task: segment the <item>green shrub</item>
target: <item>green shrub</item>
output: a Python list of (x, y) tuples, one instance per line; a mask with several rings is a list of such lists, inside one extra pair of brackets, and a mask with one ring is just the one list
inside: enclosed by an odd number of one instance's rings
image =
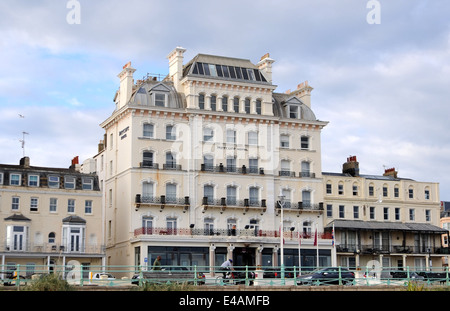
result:
[(418, 282), (414, 281), (410, 281), (409, 283), (408, 281), (407, 291), (423, 291), (428, 290), (425, 288), (425, 284), (419, 284)]
[(66, 281), (62, 279), (61, 275), (52, 273), (53, 274), (45, 274), (41, 275), (38, 279), (31, 281), (30, 285), (26, 286), (26, 290), (33, 291), (71, 291), (75, 289)]

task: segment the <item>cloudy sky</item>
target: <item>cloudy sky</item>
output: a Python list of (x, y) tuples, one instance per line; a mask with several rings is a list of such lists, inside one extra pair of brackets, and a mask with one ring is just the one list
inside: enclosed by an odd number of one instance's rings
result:
[(278, 92), (283, 92), (306, 80), (313, 88), (312, 106), (317, 118), (330, 122), (322, 133), (322, 171), (339, 172), (348, 155), (357, 155), (362, 174), (382, 174), (385, 168), (396, 167), (400, 177), (440, 183), (440, 200), (450, 201), (450, 18), (450, 2), (446, 0), (278, 0), (240, 1), (186, 0), (143, 1), (93, 0), (1, 0), (0, 8), (0, 163), (17, 164), (23, 153), (21, 140), (25, 131), (25, 151), (35, 166), (68, 167), (72, 158), (78, 155), (82, 161), (94, 155), (104, 131), (98, 126), (114, 109), (113, 98), (119, 83), (117, 75), (129, 60), (136, 69), (135, 80), (149, 73), (168, 74), (167, 56), (177, 45), (186, 48), (185, 61), (200, 53), (246, 58), (255, 63), (267, 52), (274, 59), (273, 80)]

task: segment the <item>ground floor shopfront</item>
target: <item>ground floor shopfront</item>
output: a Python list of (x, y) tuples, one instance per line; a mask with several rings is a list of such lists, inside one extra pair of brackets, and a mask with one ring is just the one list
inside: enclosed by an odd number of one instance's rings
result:
[[(281, 262), (280, 257), (281, 251), (278, 245), (260, 245), (256, 246), (241, 244), (230, 244), (220, 243), (207, 246), (169, 246), (155, 245), (135, 246), (135, 266), (139, 266), (150, 270), (157, 256), (161, 256), (161, 264), (164, 266), (182, 266), (190, 268), (194, 267), (205, 272), (214, 273), (221, 264), (228, 259), (233, 259), (233, 266), (243, 268), (248, 267), (249, 269), (279, 267)], [(300, 268), (304, 271), (315, 269), (318, 265), (322, 267), (331, 266), (331, 249), (303, 248), (291, 248), (285, 247), (283, 250), (284, 266), (287, 268)]]
[(35, 274), (60, 273), (65, 277), (72, 271), (76, 271), (79, 275), (82, 270), (82, 276), (87, 279), (91, 267), (96, 270), (104, 269), (106, 263), (104, 254), (83, 254), (57, 253), (14, 253), (10, 252), (1, 254), (0, 278), (3, 279), (7, 278), (13, 271), (18, 271), (21, 276), (28, 278)]

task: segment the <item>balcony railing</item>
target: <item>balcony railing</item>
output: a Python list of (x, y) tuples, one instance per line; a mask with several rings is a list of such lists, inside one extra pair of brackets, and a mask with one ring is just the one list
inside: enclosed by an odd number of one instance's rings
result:
[(157, 205), (164, 204), (185, 205), (190, 205), (189, 195), (183, 198), (180, 198), (162, 195), (160, 196), (143, 196), (140, 194), (136, 194), (135, 201), (136, 204), (159, 204)]
[(163, 169), (166, 170), (182, 170), (182, 167), (183, 166), (172, 163), (165, 163), (167, 164), (163, 164)]
[(144, 162), (140, 162), (140, 167), (143, 168), (159, 169), (159, 164), (152, 161), (142, 161)]
[(52, 253), (75, 254), (105, 254), (105, 245), (100, 245), (92, 244), (73, 246), (71, 245), (65, 246), (61, 244), (51, 243), (41, 243), (37, 244), (33, 243), (27, 243), (20, 245), (13, 246), (3, 243), (0, 248), (0, 252), (23, 253)]
[(446, 254), (450, 253), (448, 248), (438, 247), (415, 246), (411, 245), (405, 245), (407, 246), (399, 245), (359, 245), (337, 245), (337, 252), (343, 252), (358, 253), (364, 255), (390, 254), (392, 253), (403, 254)]
[[(150, 228), (146, 227), (141, 227), (134, 230), (134, 236), (147, 235), (157, 236), (161, 235), (180, 236), (223, 236), (228, 237), (232, 236), (243, 237), (241, 236), (250, 237), (256, 237), (279, 238), (280, 234), (278, 230), (260, 230), (257, 226), (251, 225), (247, 225), (242, 229), (227, 229), (183, 228), (175, 228), (154, 227)], [(284, 238), (288, 240), (293, 240), (297, 241), (298, 237), (297, 231), (285, 231), (283, 234)], [(331, 239), (331, 233), (326, 232), (326, 233), (321, 232), (317, 234), (319, 239)], [(301, 233), (301, 239), (308, 239), (312, 241), (314, 238), (314, 234)]]
[(238, 167), (235, 165), (231, 165), (225, 166), (221, 163), (218, 165), (213, 165), (205, 163), (201, 164), (201, 171), (212, 172), (222, 172), (246, 174), (257, 174), (264, 175), (264, 170), (263, 168), (253, 167), (254, 166), (248, 167), (245, 165), (241, 166), (243, 167)]
[(307, 172), (299, 172), (299, 177), (308, 178), (315, 178), (315, 173)]
[(295, 172), (293, 171), (286, 170), (283, 170), (279, 171), (279, 176), (291, 177), (295, 177)]
[(261, 200), (251, 199), (238, 200), (234, 199), (228, 199), (224, 197), (220, 199), (215, 199), (207, 197), (203, 197), (202, 203), (203, 205), (214, 206), (227, 206), (248, 207), (266, 207), (266, 201), (265, 199)]
[[(284, 204), (283, 209), (286, 210), (308, 211), (323, 211), (323, 203), (321, 202), (319, 203), (301, 202), (294, 203), (289, 201), (285, 201)], [(277, 201), (277, 208), (280, 209), (281, 205), (279, 201)]]

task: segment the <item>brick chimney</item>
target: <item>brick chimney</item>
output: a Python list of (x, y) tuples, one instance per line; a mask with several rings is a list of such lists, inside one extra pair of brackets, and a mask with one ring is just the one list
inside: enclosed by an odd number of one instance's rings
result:
[(71, 164), (72, 165), (68, 168), (75, 171), (80, 172), (81, 167), (79, 163), (79, 158), (80, 157), (76, 156), (72, 159)]
[(347, 158), (347, 162), (344, 163), (342, 172), (345, 174), (349, 174), (354, 177), (360, 176), (359, 175), (359, 163), (356, 158), (356, 156), (351, 156)]
[(392, 176), (393, 178), (397, 178), (397, 176), (398, 172), (394, 169), (396, 168), (387, 168), (389, 169), (385, 169), (385, 171), (383, 175), (384, 176)]

